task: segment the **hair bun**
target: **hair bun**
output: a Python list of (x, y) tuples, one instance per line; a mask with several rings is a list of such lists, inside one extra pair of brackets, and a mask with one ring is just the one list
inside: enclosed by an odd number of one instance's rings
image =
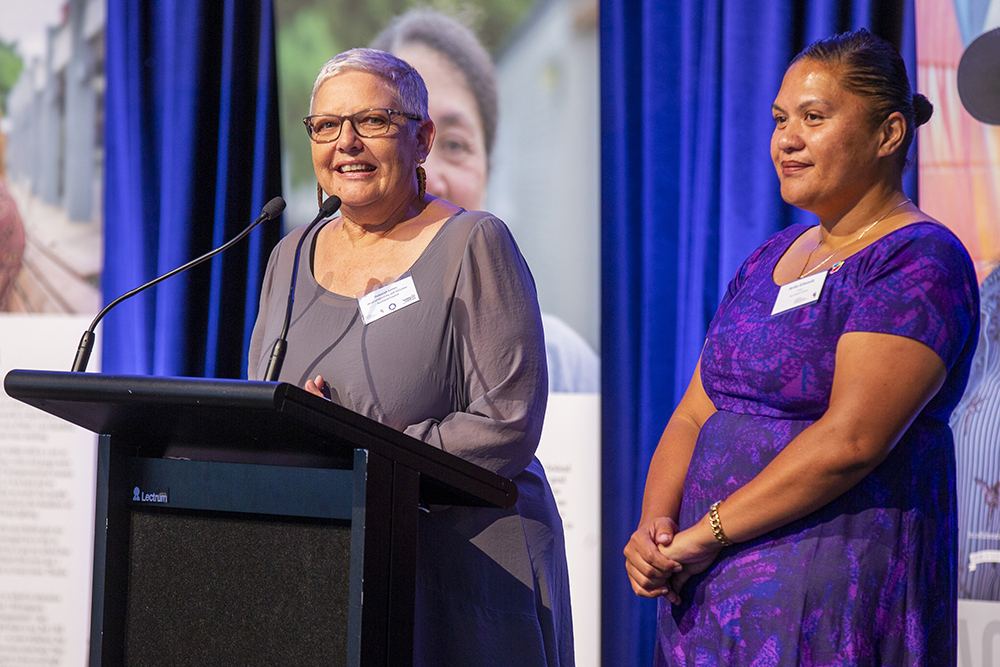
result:
[(918, 127), (926, 123), (932, 116), (934, 107), (928, 99), (923, 95), (919, 93), (914, 93), (912, 101), (915, 113), (915, 125)]

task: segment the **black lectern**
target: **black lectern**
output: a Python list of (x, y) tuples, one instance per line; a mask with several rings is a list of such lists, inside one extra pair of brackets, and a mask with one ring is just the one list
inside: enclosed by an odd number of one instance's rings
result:
[(433, 504), (511, 507), (518, 497), (515, 483), (286, 383), (47, 372), (15, 370), (6, 375), (4, 385), (8, 395), (99, 434), (91, 654), (91, 665), (196, 664), (289, 664), (404, 665), (412, 663), (417, 524), (419, 507)]

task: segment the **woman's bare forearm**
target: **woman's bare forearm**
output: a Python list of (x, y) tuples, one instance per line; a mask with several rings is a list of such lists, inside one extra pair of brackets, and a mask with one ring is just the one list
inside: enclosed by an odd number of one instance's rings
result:
[(644, 492), (640, 525), (654, 517), (667, 517), (678, 520), (684, 482), (698, 435), (699, 427), (688, 418), (675, 414), (667, 424), (651, 460)]
[(644, 492), (640, 525), (654, 517), (668, 517), (677, 521), (679, 513), (684, 483), (698, 436), (702, 426), (715, 410), (701, 383), (700, 362), (681, 401), (664, 430), (651, 461)]

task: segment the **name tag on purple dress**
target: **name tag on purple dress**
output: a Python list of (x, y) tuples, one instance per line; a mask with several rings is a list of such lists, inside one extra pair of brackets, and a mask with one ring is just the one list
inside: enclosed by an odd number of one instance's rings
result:
[(407, 273), (402, 277), (394, 282), (383, 286), (358, 298), (358, 307), (364, 323), (366, 325), (409, 305), (416, 303), (419, 299), (412, 276)]
[(771, 316), (802, 306), (817, 302), (820, 296), (828, 271), (823, 272), (801, 278), (781, 286), (771, 312)]

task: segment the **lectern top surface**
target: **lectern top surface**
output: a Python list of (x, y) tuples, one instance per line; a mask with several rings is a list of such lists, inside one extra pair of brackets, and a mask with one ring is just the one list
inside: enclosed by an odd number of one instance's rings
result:
[(509, 508), (517, 499), (515, 483), (287, 383), (216, 379), (114, 375), (14, 370), (7, 374), (3, 385), (10, 396), (96, 433), (110, 435), (115, 443), (127, 443), (131, 455), (148, 457), (181, 456), (194, 459), (336, 468), (352, 466), (354, 448), (368, 449), (422, 474), (422, 493), (428, 502), (450, 502), (447, 497), (457, 492), (467, 501)]

